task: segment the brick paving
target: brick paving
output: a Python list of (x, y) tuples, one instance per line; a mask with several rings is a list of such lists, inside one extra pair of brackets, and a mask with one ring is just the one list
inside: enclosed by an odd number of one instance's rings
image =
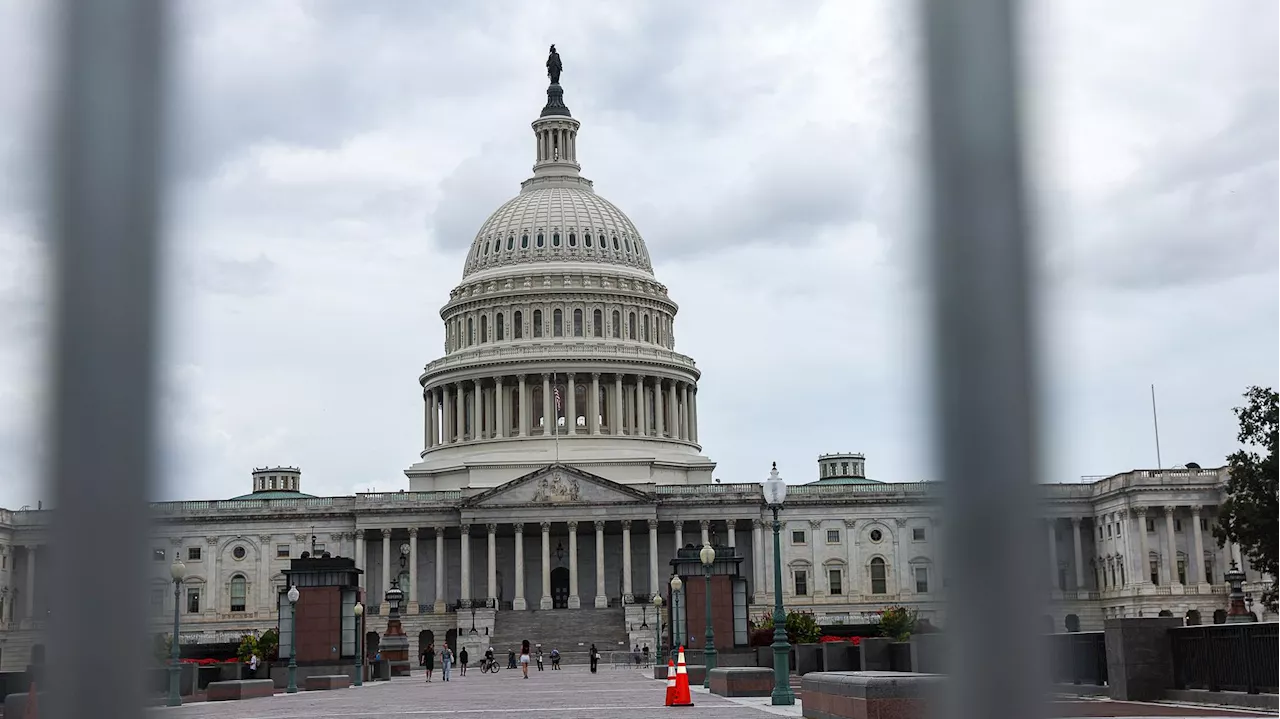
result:
[(569, 666), (560, 671), (530, 671), (530, 679), (524, 680), (518, 670), (504, 670), (496, 675), (471, 672), (466, 678), (455, 675), (450, 682), (440, 682), (438, 669), (435, 680), (428, 684), (417, 671), (412, 677), (341, 690), (309, 692), (238, 701), (193, 703), (182, 707), (151, 709), (152, 715), (178, 718), (241, 719), (374, 719), (451, 717), (485, 719), (503, 717), (527, 719), (626, 719), (676, 711), (682, 716), (733, 719), (767, 719), (777, 715), (704, 693), (694, 695), (695, 707), (676, 710), (664, 708), (665, 682), (653, 680), (651, 671), (603, 668), (593, 676), (586, 667)]

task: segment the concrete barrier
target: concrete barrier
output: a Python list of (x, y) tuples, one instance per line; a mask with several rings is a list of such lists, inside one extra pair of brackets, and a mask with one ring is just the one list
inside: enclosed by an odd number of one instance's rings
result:
[(339, 675), (317, 675), (305, 677), (304, 688), (309, 691), (318, 691), (340, 689), (348, 688), (351, 684), (350, 677), (344, 674)]
[(238, 680), (215, 682), (209, 684), (206, 691), (206, 701), (225, 701), (274, 696), (274, 683), (269, 679), (259, 679), (257, 680)]
[(869, 717), (893, 717), (897, 719), (923, 719), (934, 714), (941, 706), (944, 677), (939, 675), (871, 671), (867, 672), (815, 672), (803, 676), (801, 686), (803, 716), (809, 719), (865, 719)]
[(773, 670), (751, 667), (732, 667), (730, 668), (717, 668), (710, 671), (710, 691), (715, 694), (728, 697), (757, 697), (770, 696), (774, 685)]
[[(26, 692), (8, 694), (5, 698), (3, 706), (4, 712), (3, 716), (8, 717), (21, 717), (25, 716), (26, 707), (30, 694)], [(37, 705), (47, 705), (47, 693), (42, 691), (37, 691), (36, 696), (36, 701)]]

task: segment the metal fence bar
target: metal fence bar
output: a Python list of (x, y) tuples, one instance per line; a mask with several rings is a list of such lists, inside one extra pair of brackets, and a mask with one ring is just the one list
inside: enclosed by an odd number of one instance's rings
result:
[(919, 5), (924, 49), (926, 128), (929, 144), (930, 241), (926, 245), (931, 273), (936, 432), (946, 501), (944, 517), (953, 581), (948, 590), (948, 625), (954, 628), (947, 714), (976, 719), (1004, 716), (1029, 719), (1047, 712), (1048, 672), (1037, 621), (1039, 590), (1031, 570), (1037, 565), (1033, 519), (1037, 512), (1033, 481), (1037, 475), (1035, 385), (1031, 324), (1033, 318), (1025, 221), (1017, 85), (1016, 17), (1014, 0), (935, 0)]
[[(141, 715), (148, 652), (144, 569), (149, 525), (148, 501), (155, 458), (153, 441), (158, 189), (160, 158), (163, 17), (161, 0), (68, 0), (60, 6), (59, 53), (48, 228), (54, 253), (53, 348), (50, 454), (46, 478), (56, 500), (52, 529), (49, 707), (52, 717), (122, 719)], [(108, 536), (113, 553), (99, 561), (76, 561), (86, 547), (99, 547)]]

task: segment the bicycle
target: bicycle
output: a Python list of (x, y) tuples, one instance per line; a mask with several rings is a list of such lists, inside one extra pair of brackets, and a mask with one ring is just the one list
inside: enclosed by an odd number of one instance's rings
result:
[(501, 667), (500, 664), (496, 659), (491, 660), (485, 659), (487, 660), (482, 660), (480, 669), (482, 673), (490, 672), (497, 674)]

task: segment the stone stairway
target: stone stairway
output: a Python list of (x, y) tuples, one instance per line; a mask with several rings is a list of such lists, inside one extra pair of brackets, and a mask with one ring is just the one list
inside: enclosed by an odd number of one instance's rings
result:
[(603, 662), (608, 662), (609, 652), (626, 651), (627, 635), (623, 609), (619, 607), (603, 609), (592, 608), (514, 611), (501, 611), (496, 614), (492, 643), (496, 654), (504, 660), (509, 649), (518, 651), (523, 640), (528, 639), (532, 647), (540, 643), (546, 656), (554, 648), (560, 651), (563, 664), (587, 663), (589, 648), (593, 642), (601, 654)]

